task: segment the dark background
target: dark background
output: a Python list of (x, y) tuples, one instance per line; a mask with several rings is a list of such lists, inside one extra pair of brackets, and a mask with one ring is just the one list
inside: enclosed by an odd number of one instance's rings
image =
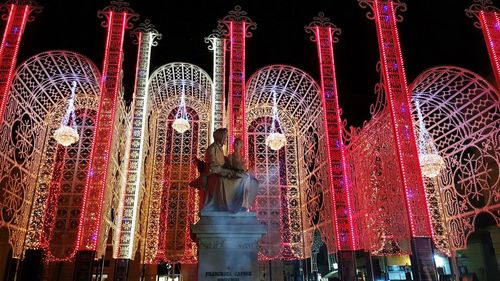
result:
[[(258, 69), (270, 64), (288, 64), (306, 71), (319, 81), (319, 73), (315, 43), (309, 41), (309, 34), (304, 33), (304, 28), (320, 10), (343, 30), (339, 42), (334, 46), (339, 98), (344, 111), (343, 117), (351, 124), (360, 125), (369, 118), (369, 106), (375, 99), (372, 88), (379, 80), (375, 67), (379, 56), (374, 22), (365, 17), (367, 10), (359, 7), (356, 0), (214, 0), (210, 1), (166, 0), (161, 1), (129, 0), (132, 8), (141, 15), (140, 22), (148, 18), (164, 36), (152, 53), (151, 72), (165, 63), (180, 61), (194, 63), (212, 74), (212, 55), (203, 39), (216, 27), (217, 21), (226, 15), (236, 5), (240, 5), (258, 25), (251, 38), (247, 38), (246, 63), (247, 78)], [(398, 26), (409, 84), (425, 69), (439, 65), (454, 65), (466, 68), (493, 82), (493, 75), (481, 30), (474, 28), (472, 19), (466, 17), (464, 11), (472, 2), (468, 0), (406, 0), (408, 11), (403, 14), (405, 20)], [(105, 28), (100, 27), (101, 20), (97, 18), (97, 11), (107, 6), (110, 1), (38, 0), (44, 9), (32, 23), (28, 23), (20, 52), (19, 63), (42, 51), (60, 49), (76, 51), (88, 57), (101, 69), (105, 40)], [(137, 47), (132, 44), (132, 39), (127, 35), (125, 45), (125, 98), (130, 102), (133, 89)], [(495, 0), (496, 7), (500, 4)]]

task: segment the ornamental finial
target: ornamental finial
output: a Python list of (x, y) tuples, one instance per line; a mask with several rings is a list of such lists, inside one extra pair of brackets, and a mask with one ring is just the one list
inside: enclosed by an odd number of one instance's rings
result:
[(391, 5), (394, 12), (395, 20), (399, 22), (403, 21), (403, 16), (398, 14), (398, 12), (407, 12), (407, 7), (406, 3), (402, 2), (399, 0), (358, 0), (358, 3), (361, 8), (369, 8), (370, 10), (366, 13), (366, 17), (371, 20), (375, 20), (375, 11), (381, 8), (383, 9), (378, 12), (382, 11), (387, 13), (389, 6), (387, 5)]
[(209, 44), (208, 49), (212, 51), (213, 51), (215, 46), (214, 46), (217, 39), (223, 39), (225, 35), (224, 27), (223, 26), (219, 24), (216, 29), (213, 29), (211, 34), (204, 38), (204, 42), (208, 44)]
[(338, 37), (341, 33), (341, 29), (337, 27), (332, 23), (330, 22), (330, 18), (326, 17), (323, 12), (319, 12), (317, 16), (313, 17), (313, 21), (308, 25), (304, 27), (306, 32), (306, 33), (313, 34), (310, 38), (311, 42), (316, 42), (318, 34), (317, 33), (318, 28), (330, 28), (330, 32), (332, 37), (332, 41), (336, 44), (339, 40)]
[(34, 17), (33, 13), (40, 13), (43, 9), (44, 8), (40, 5), (34, 0), (9, 0), (4, 3), (0, 5), (0, 10), (5, 11), (7, 11), (7, 13), (2, 14), (2, 19), (7, 20), (8, 16), (8, 12), (10, 8), (9, 6), (11, 5), (24, 6), (29, 6), (29, 16), (27, 21), (31, 23), (34, 19)]
[(138, 40), (139, 36), (139, 33), (147, 33), (151, 35), (151, 39), (152, 41), (151, 45), (153, 46), (157, 46), (158, 45), (158, 41), (156, 40), (161, 40), (163, 36), (162, 34), (157, 31), (155, 25), (151, 23), (149, 19), (146, 19), (144, 22), (140, 23), (138, 27), (131, 32), (131, 36), (136, 38), (133, 42), (135, 44), (139, 44)]
[[(500, 9), (493, 5), (493, 4), (492, 0), (473, 0), (474, 3), (467, 9), (465, 9), (465, 14), (470, 18), (474, 18), (479, 19), (479, 15), (481, 11), (484, 12), (500, 12)], [(475, 27), (481, 29), (481, 24), (479, 21), (475, 21), (474, 24)]]
[[(228, 15), (223, 18), (223, 19), (218, 21), (220, 27), (221, 26), (225, 26), (229, 29), (229, 23), (232, 22), (245, 22), (246, 30), (245, 29), (246, 35), (245, 33), (246, 37), (251, 37), (252, 35), (251, 31), (249, 30), (254, 30), (257, 28), (257, 24), (250, 19), (247, 15), (246, 11), (242, 10), (241, 6), (237, 5), (238, 6), (235, 6), (233, 10), (229, 11)], [(228, 30), (224, 30), (224, 35), (228, 34)]]
[(122, 0), (114, 0), (116, 1), (111, 1), (109, 6), (106, 7), (102, 10), (98, 11), (98, 18), (105, 18), (107, 19), (100, 24), (104, 27), (107, 27), (109, 21), (108, 17), (110, 13), (110, 12), (117, 13), (126, 13), (127, 15), (126, 24), (126, 28), (129, 29), (133, 27), (133, 24), (129, 21), (137, 21), (139, 18), (139, 14), (138, 14), (131, 8), (129, 3)]

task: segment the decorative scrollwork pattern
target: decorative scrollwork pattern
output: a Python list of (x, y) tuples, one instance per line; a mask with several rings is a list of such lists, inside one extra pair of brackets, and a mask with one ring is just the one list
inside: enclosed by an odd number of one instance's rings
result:
[[(270, 65), (259, 70), (248, 79), (246, 102), (247, 110), (247, 124), (249, 124), (249, 162), (255, 164), (255, 172), (265, 183), (258, 196), (258, 206), (274, 206), (280, 210), (264, 208), (262, 213), (258, 213), (258, 218), (264, 221), (271, 230), (261, 244), (260, 259), (280, 258), (285, 259), (310, 257), (312, 240), (314, 231), (319, 230), (330, 252), (336, 251), (331, 216), (331, 204), (329, 200), (327, 159), (324, 145), (325, 141), (324, 122), (321, 107), (320, 88), (317, 82), (302, 70), (286, 65)], [(278, 152), (271, 152), (262, 142), (269, 124), (266, 120), (271, 117), (272, 91), (277, 93), (276, 100), (287, 139), (287, 145)], [(275, 214), (286, 215), (279, 223), (275, 221)], [(263, 249), (278, 244), (281, 249), (274, 248)], [(269, 171), (275, 171), (276, 174), (265, 174)], [(275, 243), (280, 238), (282, 243)], [(286, 250), (290, 245), (292, 251)], [(300, 199), (293, 197), (298, 195)]]
[(330, 28), (332, 41), (333, 43), (337, 43), (339, 41), (338, 36), (340, 36), (342, 32), (340, 28), (339, 28), (334, 24), (330, 22), (330, 18), (326, 17), (323, 12), (319, 12), (317, 16), (313, 17), (313, 21), (308, 25), (305, 28), (306, 33), (310, 33), (314, 34), (310, 37), (311, 42), (316, 42), (317, 38), (317, 27), (325, 27)]
[[(77, 91), (75, 105), (77, 110), (83, 107), (96, 108), (96, 98), (99, 92), (99, 72), (96, 66), (87, 58), (76, 53), (65, 51), (50, 51), (33, 56), (20, 65), (14, 77), (0, 133), (0, 168), (1, 174), (0, 181), (6, 184), (0, 196), (0, 206), (4, 212), (4, 216), (13, 214), (12, 218), (3, 218), (11, 233), (10, 237), (14, 252), (14, 257), (21, 257), (23, 248), (16, 247), (22, 245), (27, 248), (42, 248), (41, 232), (44, 220), (52, 171), (54, 164), (54, 154), (47, 153), (50, 139), (54, 128), (53, 122), (60, 122), (65, 110), (65, 106), (70, 93), (71, 82), (77, 81)], [(14, 213), (16, 199), (23, 197), (22, 204)], [(20, 183), (14, 183), (15, 177), (20, 179)], [(17, 194), (13, 198), (10, 194)]]
[(493, 1), (491, 0), (474, 0), (474, 2), (469, 8), (465, 9), (465, 13), (469, 18), (473, 18), (478, 19), (474, 24), (475, 27), (480, 29), (482, 28), (481, 23), (479, 20), (480, 15), (481, 12), (490, 13), (499, 13), (500, 9), (497, 7), (493, 5)]
[[(197, 249), (189, 234), (189, 224), (197, 221), (199, 198), (196, 191), (188, 187), (188, 183), (196, 176), (196, 170), (193, 164), (193, 157), (203, 158), (204, 153), (209, 141), (212, 83), (209, 75), (202, 69), (194, 65), (186, 63), (170, 63), (159, 68), (151, 76), (149, 83), (149, 98), (151, 98), (150, 125), (151, 146), (147, 155), (146, 176), (146, 191), (144, 208), (147, 215), (143, 217), (141, 225), (145, 233), (145, 240), (144, 259), (146, 263), (159, 263), (167, 261), (185, 263), (192, 263), (196, 262)], [(183, 90), (192, 128), (183, 134), (176, 133), (171, 127)]]
[[(223, 18), (223, 19), (218, 21), (218, 28), (221, 27), (226, 26), (229, 30), (229, 26), (231, 21), (236, 22), (244, 22), (245, 24), (245, 28), (244, 32), (246, 37), (251, 37), (252, 35), (251, 31), (249, 30), (255, 30), (257, 27), (257, 23), (253, 22), (247, 15), (246, 11), (242, 10), (241, 6), (237, 5), (236, 5), (233, 10), (229, 11), (228, 15)], [(229, 31), (225, 30), (223, 34), (227, 36)]]
[[(500, 180), (498, 172), (500, 165), (500, 109), (499, 94), (496, 89), (482, 78), (467, 70), (456, 67), (443, 66), (430, 69), (422, 73), (412, 84), (413, 94), (413, 100), (418, 101), (423, 114), (424, 124), (435, 142), (440, 154), (445, 159), (446, 167), (437, 181), (440, 198), (435, 199), (442, 200), (444, 215), (441, 220), (445, 222), (449, 237), (449, 245), (453, 251), (467, 247), (467, 236), (474, 231), (474, 220), (480, 212), (487, 212), (500, 226)], [(435, 195), (427, 194), (428, 198)]]

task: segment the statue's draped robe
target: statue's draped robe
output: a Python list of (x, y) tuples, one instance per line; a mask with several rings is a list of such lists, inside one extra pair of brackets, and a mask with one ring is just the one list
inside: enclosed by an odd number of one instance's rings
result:
[(257, 179), (246, 171), (247, 170), (245, 160), (242, 156), (235, 153), (228, 156), (228, 161), (229, 167), (233, 170), (237, 171), (237, 176), (241, 181), (243, 188), (237, 190), (241, 192), (236, 194), (236, 197), (241, 198), (241, 207), (249, 210), (256, 198), (259, 186)]
[(255, 200), (258, 187), (258, 183), (255, 178), (237, 167), (227, 167), (231, 164), (226, 162), (222, 146), (216, 143), (212, 143), (206, 150), (205, 161), (207, 165), (206, 169), (198, 179), (191, 183), (192, 186), (201, 187), (204, 192), (204, 198), (203, 211), (224, 211), (237, 212), (243, 207), (248, 210)]

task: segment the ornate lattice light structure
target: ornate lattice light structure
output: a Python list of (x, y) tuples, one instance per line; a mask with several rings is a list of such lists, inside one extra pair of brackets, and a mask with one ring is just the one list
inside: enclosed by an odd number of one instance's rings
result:
[[(141, 230), (145, 239), (143, 244), (144, 258), (145, 264), (154, 264), (168, 262), (187, 264), (193, 264), (197, 262), (197, 246), (192, 240), (190, 234), (190, 226), (197, 221), (199, 197), (197, 190), (188, 187), (189, 182), (196, 176), (196, 168), (192, 163), (192, 155), (202, 158), (210, 141), (210, 118), (212, 88), (213, 84), (209, 74), (193, 64), (175, 62), (164, 65), (155, 70), (149, 77), (148, 96), (151, 100), (149, 110), (149, 126), (148, 133), (151, 139), (151, 143), (148, 149), (144, 167), (145, 178), (150, 179), (144, 182), (146, 189), (142, 205), (142, 213), (146, 214), (147, 219), (141, 219)], [(179, 103), (180, 89), (184, 85), (186, 100), (186, 110), (188, 115), (191, 129), (183, 134), (176, 133), (171, 125), (175, 121)]]
[(476, 228), (474, 221), (481, 213), (486, 212), (492, 216), (496, 221), (500, 221), (499, 205), (500, 199), (493, 194), (498, 194), (498, 185), (500, 181), (497, 168), (500, 164), (500, 144), (497, 140), (500, 136), (500, 112), (499, 93), (497, 89), (480, 76), (466, 69), (450, 66), (438, 66), (423, 72), (412, 84), (413, 100), (418, 100), (422, 111), (423, 121), (427, 128), (432, 128), (429, 132), (440, 154), (450, 166), (441, 171), (442, 176), (440, 180), (425, 178), (427, 189), (431, 188), (437, 191), (430, 197), (428, 192), (429, 202), (447, 202), (443, 204), (434, 204), (432, 212), (436, 226), (435, 231), (439, 236), (439, 240), (434, 239), (438, 250), (443, 253), (467, 248), (467, 238)]
[(276, 99), (276, 92), (273, 88), (272, 93), (273, 97), (272, 116), (272, 122), (269, 135), (266, 139), (266, 144), (270, 149), (274, 150), (278, 150), (285, 146), (286, 142), (286, 137), (282, 126), (279, 117)]
[(417, 100), (415, 103), (418, 119), (418, 129), (417, 133), (418, 141), (418, 153), (422, 174), (423, 176), (431, 178), (438, 176), (443, 168), (445, 167), (445, 163), (442, 157), (438, 153), (437, 149), (429, 133), (425, 127), (419, 103)]
[(76, 119), (74, 111), (74, 101), (77, 82), (73, 80), (71, 88), (71, 95), (69, 100), (67, 109), (60, 126), (53, 134), (54, 139), (60, 144), (66, 147), (79, 141), (79, 137), (78, 132), (76, 127), (76, 123), (75, 119)]
[(185, 100), (185, 92), (184, 85), (182, 85), (182, 91), (180, 99), (180, 103), (178, 109), (174, 122), (172, 124), (172, 128), (179, 133), (183, 133), (190, 129), (191, 127), (189, 123)]

